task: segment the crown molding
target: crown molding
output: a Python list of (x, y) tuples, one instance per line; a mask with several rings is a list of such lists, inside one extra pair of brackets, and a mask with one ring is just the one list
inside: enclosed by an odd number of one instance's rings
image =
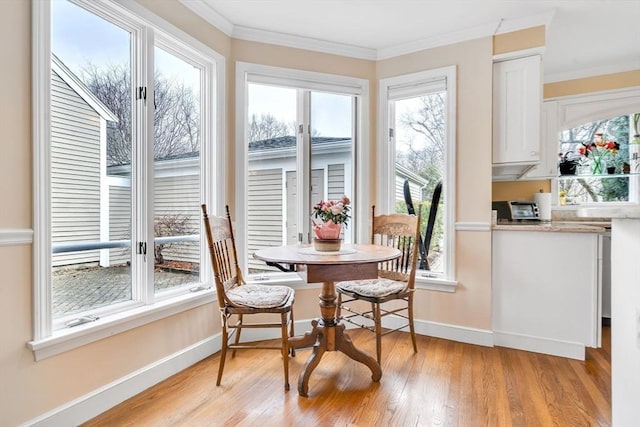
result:
[(237, 39), (265, 43), (344, 56), (361, 59), (374, 60), (386, 59), (427, 49), (444, 46), (489, 36), (511, 32), (541, 25), (548, 26), (556, 10), (547, 13), (514, 19), (505, 19), (455, 32), (383, 48), (375, 49), (282, 33), (235, 25), (221, 15), (205, 0), (178, 0), (184, 5), (229, 36)]
[(232, 37), (243, 40), (259, 42), (326, 53), (340, 55), (355, 58), (373, 60), (377, 59), (376, 50), (362, 47), (306, 37), (257, 29), (243, 26), (234, 26)]
[(493, 35), (499, 23), (484, 25), (446, 34), (442, 34), (437, 36), (419, 40), (377, 50), (377, 60), (387, 59), (424, 50), (462, 42)]
[(555, 9), (546, 13), (545, 13), (519, 18), (501, 20), (496, 29), (495, 34), (502, 34), (522, 30), (528, 28), (544, 25), (545, 27), (549, 26), (555, 14), (556, 10)]
[(234, 25), (215, 10), (213, 8), (209, 3), (202, 0), (179, 0), (184, 6), (191, 10), (227, 35), (231, 37), (234, 29)]
[(543, 25), (548, 26), (555, 13), (555, 9), (554, 11), (547, 13), (535, 15), (523, 18), (500, 20), (496, 22), (473, 27), (463, 30), (403, 44), (387, 48), (378, 49), (377, 59), (386, 59), (406, 54), (428, 49), (444, 46), (499, 34), (503, 34), (524, 29)]
[(604, 65), (565, 72), (549, 73), (544, 75), (544, 83), (550, 83), (580, 79), (630, 71), (640, 70), (640, 59), (626, 61), (615, 63), (611, 63)]

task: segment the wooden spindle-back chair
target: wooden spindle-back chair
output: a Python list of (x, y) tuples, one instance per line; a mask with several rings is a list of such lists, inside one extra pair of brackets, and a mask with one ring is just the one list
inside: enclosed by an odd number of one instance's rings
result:
[[(375, 215), (375, 206), (372, 206), (372, 222), (371, 243), (395, 247), (401, 251), (400, 258), (378, 264), (378, 279), (357, 280), (336, 283), (338, 295), (338, 318), (374, 332), (376, 336), (376, 354), (379, 364), (381, 360), (381, 336), (404, 328), (408, 325), (414, 350), (417, 353), (413, 315), (413, 297), (418, 253), (421, 206), (418, 210), (418, 215), (401, 214)], [(393, 315), (405, 320), (401, 324), (382, 332), (382, 317)], [(360, 310), (354, 305), (346, 305), (357, 301), (366, 301), (370, 303), (370, 310)], [(405, 303), (401, 305), (394, 304), (393, 308), (386, 309), (384, 303), (397, 299)], [(343, 317), (342, 311), (349, 313)]]
[[(222, 325), (222, 342), (219, 369), (216, 385), (220, 385), (226, 357), (227, 349), (242, 349), (251, 348), (278, 349), (282, 353), (285, 381), (285, 390), (289, 389), (288, 371), (289, 365), (289, 353), (288, 338), (294, 335), (294, 322), (293, 315), (294, 291), (291, 287), (254, 284), (246, 284), (239, 267), (231, 219), (228, 206), (226, 206), (226, 217), (208, 217), (206, 205), (202, 203), (203, 220), (214, 274)], [(260, 345), (239, 342), (242, 328), (281, 328), (281, 342), (280, 346)], [(245, 316), (255, 314), (279, 314), (280, 322), (259, 322), (245, 323)], [(232, 345), (229, 340), (234, 333), (236, 337)]]

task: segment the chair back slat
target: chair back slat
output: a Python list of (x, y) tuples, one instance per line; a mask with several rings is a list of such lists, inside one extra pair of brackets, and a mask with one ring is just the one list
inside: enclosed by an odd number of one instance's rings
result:
[(244, 283), (238, 263), (231, 220), (228, 205), (226, 208), (226, 217), (221, 217), (217, 216), (209, 217), (207, 211), (206, 205), (202, 204), (203, 219), (205, 227), (205, 231), (213, 270), (219, 305), (222, 309), (227, 305), (234, 305), (227, 297), (226, 292), (235, 287)]
[(372, 225), (371, 244), (375, 244), (393, 247), (401, 251), (401, 256), (396, 259), (379, 263), (378, 268), (378, 275), (383, 278), (408, 282), (409, 288), (413, 288), (415, 279), (415, 266), (417, 262), (421, 206), (418, 211), (418, 215), (398, 214), (381, 215), (375, 216), (375, 205), (372, 209), (373, 224)]

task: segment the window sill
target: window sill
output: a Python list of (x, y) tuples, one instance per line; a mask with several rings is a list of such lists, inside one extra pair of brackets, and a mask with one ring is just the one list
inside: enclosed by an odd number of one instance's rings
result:
[(420, 275), (425, 273), (418, 272), (416, 275), (415, 286), (416, 289), (421, 289), (437, 291), (453, 293), (456, 291), (457, 286), (458, 282), (454, 280), (451, 280), (433, 277), (423, 276)]
[[(319, 287), (319, 284), (309, 284), (293, 273), (266, 275), (261, 279), (258, 278), (259, 276), (250, 277), (246, 283), (256, 284), (275, 285), (284, 285), (289, 286), (295, 289), (309, 289), (313, 287)], [(416, 276), (416, 289), (422, 289), (453, 293), (455, 293), (458, 281), (426, 276), (421, 277), (419, 271)]]
[(27, 347), (32, 350), (36, 361), (42, 360), (105, 338), (197, 307), (217, 300), (215, 291), (209, 290), (203, 293), (182, 295), (178, 297), (162, 301), (150, 306), (144, 306), (103, 318), (96, 321), (71, 328), (67, 328), (55, 331), (51, 336), (38, 340), (34, 340), (27, 343)]
[(298, 289), (309, 289), (315, 287), (319, 287), (319, 284), (309, 284), (302, 279), (297, 273), (277, 273), (260, 276), (258, 275), (253, 275), (247, 278), (247, 284), (280, 285), (289, 286), (295, 290)]

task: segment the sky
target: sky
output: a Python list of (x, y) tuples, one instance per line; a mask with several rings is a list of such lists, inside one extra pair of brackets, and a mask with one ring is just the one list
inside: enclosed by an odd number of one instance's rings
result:
[[(65, 0), (54, 0), (52, 4), (52, 50), (67, 67), (79, 77), (82, 77), (82, 69), (90, 63), (98, 67), (114, 65), (130, 64), (130, 36), (129, 32)], [(312, 99), (312, 126), (323, 136), (348, 137), (352, 135), (351, 122), (351, 97), (324, 93), (314, 92)], [(269, 113), (288, 124), (296, 121), (295, 90), (258, 85), (252, 85), (257, 87), (251, 93), (249, 108), (249, 116)], [(166, 77), (175, 78), (196, 89), (198, 85), (199, 75), (196, 68), (166, 51), (156, 48), (155, 53), (156, 68)]]
[[(80, 78), (83, 70), (89, 63), (98, 67), (114, 65), (126, 65), (130, 68), (130, 48), (131, 38), (129, 32), (65, 0), (54, 0), (52, 4), (52, 50), (65, 65)], [(154, 52), (155, 57), (156, 69), (168, 78), (177, 80), (197, 90), (199, 86), (199, 70), (181, 59), (157, 47)]]
[[(311, 119), (312, 127), (317, 131), (319, 136), (332, 137), (351, 137), (352, 133), (351, 116), (351, 96), (341, 95), (319, 92), (312, 92), (311, 100)], [(255, 113), (258, 118), (262, 115), (270, 114), (280, 121), (290, 124), (296, 121), (296, 101), (297, 97), (295, 89), (257, 84), (249, 84), (249, 103), (248, 108), (249, 118)]]

